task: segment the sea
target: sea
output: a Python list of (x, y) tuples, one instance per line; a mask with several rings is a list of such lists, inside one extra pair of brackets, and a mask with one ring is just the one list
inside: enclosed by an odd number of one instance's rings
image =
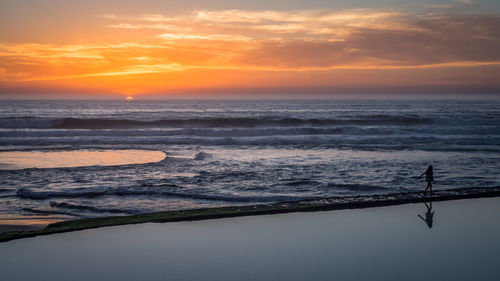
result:
[[(137, 100), (4, 100), (0, 102), (0, 224), (29, 224), (101, 216), (137, 214), (148, 212), (293, 201), (341, 196), (384, 194), (424, 190), (426, 186), (425, 177), (418, 178), (431, 164), (434, 169), (434, 189), (500, 186), (500, 100), (267, 100)], [(43, 157), (54, 155), (50, 161)]]

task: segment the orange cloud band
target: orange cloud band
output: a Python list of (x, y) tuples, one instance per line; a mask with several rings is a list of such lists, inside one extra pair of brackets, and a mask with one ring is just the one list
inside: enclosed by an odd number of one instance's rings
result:
[[(15, 87), (23, 83), (34, 87), (49, 86), (81, 87), (91, 81), (94, 87), (119, 92), (146, 92), (160, 89), (204, 87), (247, 86), (256, 83), (266, 86), (280, 86), (256, 73), (277, 72), (281, 84), (288, 86), (287, 77), (295, 82), (298, 76), (311, 77), (303, 73), (353, 73), (349, 70), (404, 70), (425, 71), (429, 69), (443, 69), (443, 77), (459, 68), (469, 68), (476, 78), (481, 71), (492, 71), (487, 67), (500, 65), (500, 17), (484, 15), (420, 15), (360, 9), (344, 11), (309, 10), (293, 11), (253, 11), (235, 10), (199, 11), (175, 16), (153, 15), (142, 15), (131, 17), (108, 15), (102, 17), (106, 23), (95, 33), (113, 30), (125, 30), (133, 34), (136, 39), (124, 42), (66, 44), (0, 43), (0, 87)], [(354, 84), (364, 84), (372, 78), (363, 75), (345, 79)], [(320, 85), (338, 85), (339, 81), (321, 76), (325, 81), (314, 81)], [(446, 78), (449, 82), (460, 77), (452, 75)], [(211, 78), (213, 82), (209, 83), (199, 73)], [(248, 73), (247, 81), (238, 73)], [(426, 83), (415, 78), (413, 83)], [(487, 84), (493, 81), (479, 79)], [(483, 77), (490, 77), (488, 72)], [(239, 78), (231, 81), (231, 77)]]

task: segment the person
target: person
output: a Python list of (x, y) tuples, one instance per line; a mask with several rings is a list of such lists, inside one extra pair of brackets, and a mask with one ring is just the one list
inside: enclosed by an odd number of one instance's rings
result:
[(426, 171), (421, 175), (417, 178), (421, 178), (425, 173), (426, 177), (425, 180), (428, 182), (427, 186), (424, 192), (424, 195), (426, 195), (428, 190), (429, 190), (431, 195), (432, 195), (432, 183), (434, 182), (433, 175), (433, 169), (432, 165), (429, 165)]
[(429, 206), (425, 201), (425, 205), (427, 209), (427, 210), (425, 214), (425, 218), (418, 214), (418, 217), (422, 219), (426, 223), (429, 228), (432, 228), (433, 224), (433, 218), (435, 211), (432, 211), (432, 202), (429, 203)]

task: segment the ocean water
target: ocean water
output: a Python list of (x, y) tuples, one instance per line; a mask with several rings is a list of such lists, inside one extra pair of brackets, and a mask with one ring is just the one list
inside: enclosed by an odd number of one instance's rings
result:
[[(102, 101), (1, 101), (0, 106), (0, 223), (40, 223), (68, 219), (206, 207), (251, 204), (351, 195), (376, 194), (422, 190), (427, 185), (423, 179), (416, 179), (431, 163), (434, 167), (435, 189), (500, 186), (500, 102), (492, 100), (364, 100), (274, 101)], [(122, 154), (125, 150), (162, 152), (167, 156), (160, 161), (137, 164), (132, 161), (127, 164), (108, 166), (104, 163), (89, 166), (44, 168), (13, 167), (6, 164), (6, 152), (50, 153), (55, 152), (108, 152), (117, 150)]]

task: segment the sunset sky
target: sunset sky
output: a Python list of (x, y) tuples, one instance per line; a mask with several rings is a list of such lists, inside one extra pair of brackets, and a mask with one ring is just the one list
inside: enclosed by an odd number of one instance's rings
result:
[(21, 97), (25, 95), (97, 95), (105, 97), (111, 94), (128, 96), (184, 94), (239, 93), (384, 93), (499, 93), (500, 87), (500, 0), (476, 0), (395, 1), (389, 0), (314, 1), (228, 0), (169, 1), (151, 0), (138, 1), (108, 0), (69, 1), (57, 0), (2, 0), (0, 4), (0, 97)]

